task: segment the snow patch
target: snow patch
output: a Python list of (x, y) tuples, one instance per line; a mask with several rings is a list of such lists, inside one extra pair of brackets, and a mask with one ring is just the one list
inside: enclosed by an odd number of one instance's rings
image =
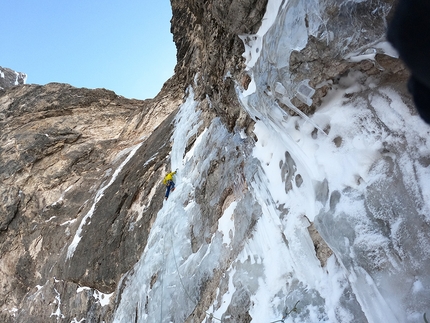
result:
[(110, 304), (110, 299), (113, 295), (114, 293), (107, 294), (99, 292), (100, 291), (94, 290), (93, 295), (93, 296), (100, 304), (103, 307)]
[(231, 241), (230, 235), (232, 235), (234, 231), (234, 220), (233, 216), (234, 210), (237, 206), (237, 202), (232, 202), (224, 212), (222, 216), (218, 221), (218, 229), (223, 235), (223, 243), (227, 245), (229, 245)]
[(62, 314), (61, 309), (61, 296), (59, 292), (54, 287), (55, 294), (56, 292), (55, 301), (51, 304), (57, 304), (57, 308), (55, 312), (51, 313), (50, 317), (55, 316), (58, 318), (56, 319), (63, 319), (66, 317)]

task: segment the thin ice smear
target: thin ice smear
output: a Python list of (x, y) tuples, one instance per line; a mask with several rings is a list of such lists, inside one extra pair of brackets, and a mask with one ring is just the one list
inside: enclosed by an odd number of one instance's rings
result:
[(91, 208), (83, 218), (79, 226), (71, 243), (68, 248), (67, 255), (67, 259), (69, 259), (73, 256), (74, 252), (82, 237), (81, 235), (83, 227), (92, 216), (97, 204), (103, 196), (105, 191), (109, 186), (113, 184), (119, 174), (124, 166), (128, 163), (142, 144), (142, 142), (133, 148), (126, 158), (115, 171), (108, 183), (98, 190), (94, 199)]

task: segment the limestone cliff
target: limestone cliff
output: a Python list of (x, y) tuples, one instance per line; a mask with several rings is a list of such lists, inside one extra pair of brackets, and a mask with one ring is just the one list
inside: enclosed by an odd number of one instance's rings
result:
[[(376, 322), (385, 315), (392, 322), (413, 322), (428, 303), (428, 249), (413, 246), (429, 243), (425, 179), (429, 162), (426, 130), (420, 125), (412, 136), (406, 129), (417, 119), (405, 83), (409, 74), (385, 41), (385, 30), (395, 1), (275, 0), (171, 0), (173, 16), (170, 24), (177, 50), (176, 72), (154, 99), (142, 101), (125, 99), (106, 89), (77, 89), (65, 84), (22, 85), (0, 90), (0, 275), (0, 321), (5, 322), (258, 322)], [(176, 194), (165, 203), (162, 176), (172, 168), (180, 168)], [(392, 115), (380, 110), (382, 106), (394, 111)], [(397, 289), (395, 280), (405, 281)]]
[[(155, 99), (142, 101), (126, 99), (104, 89), (91, 90), (74, 88), (66, 84), (30, 85), (17, 86), (1, 91), (1, 129), (0, 167), (2, 203), (0, 207), (1, 271), (1, 322), (44, 322), (55, 319), (50, 317), (56, 308), (54, 289), (64, 295), (71, 293), (75, 295), (77, 286), (87, 286), (104, 293), (113, 292), (120, 278), (137, 260), (144, 247), (149, 226), (162, 202), (159, 180), (166, 169), (166, 159), (170, 145), (169, 141), (174, 113), (181, 101), (181, 95), (173, 81), (168, 81)], [(87, 312), (92, 308), (91, 292), (85, 290), (80, 296), (63, 296), (62, 305), (67, 307), (65, 319)], [(84, 239), (75, 252), (72, 261), (67, 261), (67, 245), (76, 230), (80, 219), (91, 210), (95, 227), (83, 228)], [(130, 228), (134, 215), (131, 205), (139, 197), (146, 204), (147, 216), (133, 223), (137, 229), (134, 234), (124, 235)], [(139, 145), (134, 162), (128, 164), (113, 185), (107, 185), (117, 166), (124, 162), (130, 152)], [(94, 195), (100, 186), (107, 186), (97, 208), (92, 211)], [(94, 320), (101, 315), (95, 309)], [(35, 299), (35, 293), (42, 295), (40, 300)]]

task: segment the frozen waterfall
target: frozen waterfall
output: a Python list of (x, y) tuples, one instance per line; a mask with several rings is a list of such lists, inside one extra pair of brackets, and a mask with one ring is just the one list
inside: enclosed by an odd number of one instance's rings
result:
[[(171, 155), (172, 169), (178, 168), (177, 188), (158, 214), (141, 259), (124, 278), (119, 289), (114, 322), (183, 322), (200, 308), (206, 314), (198, 322), (234, 322), (238, 309), (246, 308), (252, 322), (418, 322), (429, 308), (430, 300), (430, 217), (430, 157), (429, 127), (410, 108), (395, 88), (378, 85), (377, 80), (358, 71), (351, 71), (332, 86), (321, 105), (312, 116), (291, 115), (280, 107), (280, 99), (293, 97), (298, 85), (286, 72), (288, 68), (287, 53), (305, 47), (307, 36), (322, 29), (321, 8), (318, 1), (294, 2), (269, 0), (265, 23), (257, 35), (249, 35), (245, 55), (254, 87), (245, 93), (237, 91), (243, 107), (256, 122), (254, 131), (257, 141), (237, 133), (229, 133), (220, 120), (216, 119), (199, 135), (201, 121), (192, 89), (177, 115)], [(222, 216), (213, 223), (208, 222), (206, 210), (198, 199), (204, 181), (209, 189), (225, 194), (225, 200), (208, 200), (209, 208), (222, 204)], [(312, 223), (333, 253), (324, 260), (317, 256), (310, 228)], [(200, 296), (209, 288), (216, 291), (204, 300)], [(186, 144), (192, 136), (196, 137), (193, 146), (186, 152)], [(266, 91), (275, 87), (282, 83), (283, 91)], [(327, 31), (324, 37), (330, 42), (333, 36)], [(293, 17), (302, 17), (307, 12), (308, 22)], [(337, 50), (346, 55), (345, 49), (339, 46)], [(214, 172), (218, 181), (209, 179)]]

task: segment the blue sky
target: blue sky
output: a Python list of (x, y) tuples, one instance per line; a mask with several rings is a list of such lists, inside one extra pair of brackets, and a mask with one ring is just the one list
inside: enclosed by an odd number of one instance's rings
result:
[(154, 97), (159, 91), (166, 80), (172, 75), (176, 59), (176, 51), (170, 31), (171, 8), (169, 0), (71, 0), (67, 1), (53, 0), (0, 0), (0, 65), (28, 74), (27, 83), (44, 84), (51, 82), (68, 83), (76, 87), (99, 88), (106, 88), (126, 97), (142, 99)]

